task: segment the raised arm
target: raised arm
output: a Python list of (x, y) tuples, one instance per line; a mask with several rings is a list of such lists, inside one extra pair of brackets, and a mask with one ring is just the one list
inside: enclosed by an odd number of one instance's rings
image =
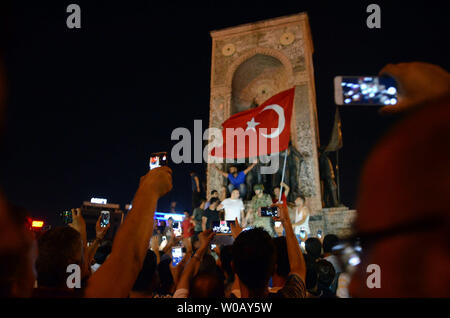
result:
[(95, 239), (87, 249), (87, 260), (89, 265), (94, 258), (94, 257), (99, 246), (101, 241), (102, 241), (110, 227), (110, 223), (108, 223), (106, 227), (101, 227), (100, 223), (101, 219), (101, 215), (100, 215), (96, 223), (96, 237)]
[(223, 177), (228, 178), (228, 174), (225, 172), (224, 172), (218, 168), (214, 163), (212, 166), (212, 167), (218, 171)]
[(286, 240), (288, 256), (291, 272), (296, 274), (300, 276), (305, 283), (306, 271), (306, 266), (305, 261), (296, 237), (295, 237), (289, 215), (288, 209), (284, 206), (280, 204), (275, 204), (279, 209), (281, 213), (280, 217), (278, 220), (282, 222), (284, 228), (286, 233)]
[(289, 195), (290, 188), (286, 183), (282, 182), (281, 181), (281, 185), (284, 189), (285, 196), (287, 199), (288, 193)]
[(294, 227), (302, 224), (305, 220), (309, 214), (309, 210), (306, 206), (304, 209), (304, 212), (301, 219), (297, 222), (291, 225)]
[(195, 176), (194, 179), (196, 184), (197, 192), (200, 192), (200, 185), (198, 176)]
[(206, 227), (207, 217), (203, 216), (202, 217), (202, 231), (205, 231), (206, 229)]
[(248, 167), (244, 170), (244, 174), (245, 174), (247, 175), (249, 171), (253, 169), (256, 165), (258, 163), (254, 163)]
[(133, 200), (133, 205), (124, 222), (117, 232), (113, 245), (111, 254), (105, 262), (91, 277), (88, 282), (85, 292), (85, 297), (106, 297), (111, 298), (122, 297), (127, 297), (141, 269), (148, 247), (153, 228), (154, 213), (158, 199), (172, 189), (172, 170), (167, 167), (161, 167), (149, 171), (145, 176), (141, 178), (140, 185)]
[(187, 265), (185, 267), (179, 281), (177, 286), (177, 290), (180, 289), (189, 289), (190, 282), (195, 274), (197, 268), (203, 257), (208, 250), (209, 249), (209, 245), (214, 236), (214, 234), (210, 229), (199, 234), (200, 247), (191, 258)]

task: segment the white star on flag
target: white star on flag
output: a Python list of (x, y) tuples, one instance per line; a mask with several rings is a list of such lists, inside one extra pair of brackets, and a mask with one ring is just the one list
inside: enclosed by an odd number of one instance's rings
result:
[(260, 124), (259, 122), (255, 122), (255, 120), (253, 116), (250, 122), (249, 120), (247, 123), (247, 126), (246, 131), (250, 129), (253, 129), (256, 133), (256, 131), (255, 127)]

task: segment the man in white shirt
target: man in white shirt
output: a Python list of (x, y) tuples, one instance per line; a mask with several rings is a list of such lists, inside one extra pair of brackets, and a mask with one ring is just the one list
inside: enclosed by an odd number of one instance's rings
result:
[(224, 209), (225, 211), (225, 221), (235, 221), (235, 218), (237, 218), (240, 224), (243, 219), (244, 206), (243, 201), (239, 198), (240, 194), (238, 189), (234, 189), (231, 193), (231, 197), (224, 200), (218, 207), (219, 210)]

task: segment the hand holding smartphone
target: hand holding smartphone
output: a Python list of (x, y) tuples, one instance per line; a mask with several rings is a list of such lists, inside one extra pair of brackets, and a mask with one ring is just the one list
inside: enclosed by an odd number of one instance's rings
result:
[(151, 170), (158, 167), (167, 166), (168, 164), (168, 157), (167, 152), (158, 152), (156, 153), (152, 153), (150, 157), (149, 166), (150, 170)]
[(172, 248), (172, 262), (173, 266), (177, 266), (182, 259), (183, 257), (182, 247), (176, 247)]
[(277, 218), (280, 216), (280, 212), (277, 206), (274, 206), (270, 207), (261, 207), (260, 209), (260, 213), (261, 217), (273, 217)]
[(397, 86), (396, 80), (391, 77), (385, 76), (336, 76), (334, 80), (335, 96), (335, 103), (338, 105), (362, 105), (383, 106), (396, 105), (398, 101)]
[(110, 212), (108, 211), (101, 211), (101, 216), (100, 225), (101, 227), (105, 227), (109, 224), (110, 220)]

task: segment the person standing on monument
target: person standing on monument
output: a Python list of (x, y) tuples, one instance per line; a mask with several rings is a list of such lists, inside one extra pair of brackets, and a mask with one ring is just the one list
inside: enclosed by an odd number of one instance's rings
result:
[[(273, 218), (269, 217), (261, 217), (260, 208), (263, 207), (270, 207), (272, 204), (272, 199), (270, 195), (263, 192), (264, 188), (263, 184), (258, 184), (254, 186), (255, 195), (252, 199), (250, 205), (250, 209), (247, 215), (247, 225), (251, 225), (254, 227), (261, 227), (269, 233), (273, 237), (275, 237), (274, 223)], [(252, 223), (250, 218), (254, 218)]]
[(302, 229), (306, 235), (303, 239), (305, 240), (310, 234), (309, 220), (310, 212), (309, 208), (306, 205), (306, 201), (304, 196), (298, 195), (295, 201), (295, 219), (292, 225), (294, 228), (294, 232), (298, 239), (300, 243), (302, 239), (301, 236)]
[(237, 217), (238, 220), (240, 224), (242, 219), (243, 221), (243, 215), (245, 207), (244, 206), (243, 202), (240, 198), (239, 195), (240, 195), (238, 190), (234, 189), (231, 193), (231, 197), (224, 200), (220, 204), (217, 209), (220, 210), (224, 209), (225, 213), (225, 215), (224, 220), (228, 222), (234, 222)]
[(192, 190), (192, 209), (194, 209), (199, 206), (199, 201), (201, 197), (201, 193), (200, 180), (198, 176), (194, 171), (190, 171), (191, 182)]
[(219, 169), (216, 165), (213, 165), (214, 168), (226, 178), (228, 178), (229, 182), (228, 187), (229, 194), (230, 193), (235, 189), (238, 189), (240, 194), (240, 198), (245, 198), (247, 191), (245, 180), (246, 180), (246, 176), (249, 172), (250, 170), (254, 168), (257, 163), (252, 163), (249, 167), (242, 171), (238, 172), (238, 171), (237, 167), (233, 165), (229, 167), (229, 173), (224, 172)]

